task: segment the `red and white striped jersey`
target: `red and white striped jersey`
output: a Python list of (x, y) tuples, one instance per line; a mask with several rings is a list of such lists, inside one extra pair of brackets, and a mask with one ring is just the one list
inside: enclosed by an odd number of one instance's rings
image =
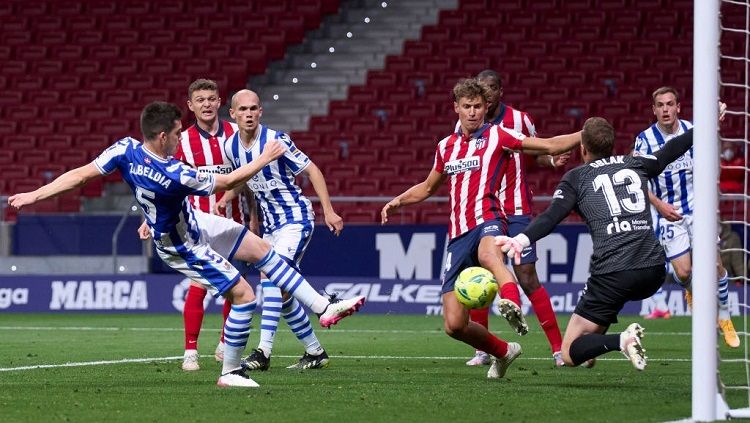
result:
[(451, 208), (449, 228), (449, 238), (452, 239), (472, 229), (485, 221), (504, 218), (505, 214), (498, 193), (500, 189), (503, 174), (512, 158), (512, 150), (520, 152), (525, 135), (499, 125), (493, 125), (486, 123), (469, 137), (457, 132), (440, 141), (437, 146), (433, 168), (437, 172), (448, 176), (450, 186), (449, 203)]
[[(529, 161), (534, 159), (528, 155), (518, 152), (513, 152), (502, 179), (498, 195), (502, 202), (506, 215), (530, 215), (532, 211), (532, 191), (528, 185), (526, 173), (529, 165)], [(534, 124), (530, 116), (526, 113), (512, 108), (500, 102), (500, 115), (490, 123), (501, 125), (529, 137), (536, 137), (536, 132)]]
[[(217, 133), (212, 135), (202, 129), (195, 123), (182, 132), (180, 143), (175, 154), (176, 159), (207, 173), (220, 174), (229, 174), (233, 168), (223, 149), (224, 141), (239, 129), (235, 123), (219, 120)], [(205, 212), (210, 213), (217, 201), (225, 194), (221, 192), (208, 196), (188, 196), (189, 200), (192, 206)], [(227, 206), (225, 217), (232, 219), (239, 223), (243, 223), (243, 218), (238, 196)]]

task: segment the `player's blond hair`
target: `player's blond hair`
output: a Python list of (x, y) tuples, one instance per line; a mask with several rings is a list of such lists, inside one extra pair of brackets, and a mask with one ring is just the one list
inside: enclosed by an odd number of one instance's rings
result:
[(613, 127), (606, 119), (599, 117), (591, 117), (584, 122), (582, 134), (582, 143), (586, 150), (594, 156), (599, 158), (611, 156), (613, 151), (615, 138), (615, 132)]
[(488, 102), (490, 97), (490, 89), (485, 83), (481, 82), (476, 78), (467, 78), (461, 80), (454, 86), (453, 91), (454, 101), (458, 103), (461, 98), (467, 98), (472, 99), (480, 96), (484, 102)]
[(652, 94), (652, 104), (656, 105), (656, 97), (665, 94), (670, 93), (674, 95), (676, 103), (679, 103), (679, 96), (676, 89), (672, 87), (668, 86), (662, 86), (654, 91)]
[(188, 99), (191, 100), (192, 98), (192, 94), (196, 91), (202, 90), (215, 91), (218, 93), (218, 86), (216, 82), (212, 80), (208, 79), (202, 79), (202, 78), (194, 81), (189, 85), (188, 90)]

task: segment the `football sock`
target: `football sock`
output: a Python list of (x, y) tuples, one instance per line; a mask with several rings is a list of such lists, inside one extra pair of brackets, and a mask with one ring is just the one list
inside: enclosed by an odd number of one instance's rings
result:
[(185, 350), (197, 350), (198, 346), (197, 342), (201, 328), (204, 315), (203, 301), (208, 290), (190, 284), (186, 297), (183, 311), (183, 315), (185, 334)]
[(295, 335), (305, 347), (306, 352), (315, 355), (320, 354), (323, 350), (319, 341), (315, 334), (309, 318), (299, 302), (295, 298), (290, 298), (283, 303), (282, 314), (287, 324)]
[(719, 313), (720, 319), (725, 320), (730, 318), (728, 299), (728, 287), (729, 281), (728, 276), (728, 272), (725, 270), (724, 276), (719, 279), (718, 284), (718, 297)]
[(541, 286), (528, 296), (534, 311), (547, 338), (553, 353), (561, 351), (562, 339), (556, 316), (552, 307), (550, 299), (546, 290), (543, 286)]
[(521, 307), (521, 301), (519, 292), (517, 284), (514, 282), (508, 282), (503, 284), (500, 288), (500, 294), (501, 298), (510, 300), (511, 301), (520, 307)]
[(668, 310), (668, 306), (666, 302), (667, 292), (663, 288), (659, 288), (659, 290), (651, 297), (655, 303), (655, 308), (659, 310), (664, 311)]
[(303, 304), (311, 309), (315, 313), (320, 313), (324, 312), (329, 303), (327, 299), (314, 290), (310, 284), (292, 267), (278, 254), (274, 250), (270, 250), (268, 254), (255, 263), (254, 267), (265, 274), (269, 280), (284, 291), (296, 298)]
[(263, 296), (262, 311), (262, 316), (260, 328), (260, 340), (258, 348), (262, 350), (267, 357), (270, 357), (273, 347), (274, 337), (277, 330), (282, 309), (282, 299), (281, 290), (267, 279), (262, 279), (261, 282)]
[(685, 289), (692, 292), (692, 288), (691, 284), (692, 280), (692, 274), (684, 281), (679, 278), (676, 274), (677, 273), (672, 273), (672, 276), (675, 282), (682, 286)]
[(507, 342), (497, 337), (490, 332), (486, 332), (486, 336), (473, 344), (474, 347), (479, 350), (484, 351), (493, 356), (497, 358), (502, 358), (506, 355), (508, 350), (508, 346)]
[[(223, 323), (225, 323), (231, 309), (231, 305), (232, 305), (230, 301), (225, 299), (222, 312), (223, 316)], [(224, 337), (223, 324), (222, 327), (222, 331), (220, 341), (222, 344), (224, 341)]]
[(484, 327), (484, 328), (488, 328), (489, 318), (489, 306), (488, 308), (478, 309), (473, 309), (469, 310), (470, 320)]
[(224, 329), (225, 335), (225, 342), (224, 359), (222, 365), (222, 374), (225, 374), (240, 367), (241, 356), (246, 346), (250, 330), (250, 324), (252, 319), (252, 315), (256, 307), (256, 302), (253, 301), (249, 303), (237, 305), (232, 305), (229, 315), (225, 323)]
[(571, 343), (569, 351), (569, 355), (575, 366), (579, 365), (590, 359), (595, 358), (605, 353), (613, 351), (620, 351), (620, 334), (602, 335), (604, 334), (587, 334), (578, 338)]

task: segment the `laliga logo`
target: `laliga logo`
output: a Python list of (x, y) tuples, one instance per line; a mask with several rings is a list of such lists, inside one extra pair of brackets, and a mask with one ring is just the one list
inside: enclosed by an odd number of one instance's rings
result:
[(28, 288), (4, 288), (0, 290), (0, 309), (5, 309), (9, 308), (13, 304), (19, 305), (23, 305), (28, 304)]
[[(191, 278), (184, 278), (178, 283), (174, 286), (173, 291), (173, 297), (172, 304), (175, 309), (180, 312), (184, 310), (186, 296), (191, 284)], [(203, 300), (203, 304), (204, 310), (208, 305), (212, 298), (210, 291), (208, 296), (207, 294)], [(218, 300), (223, 303), (223, 298), (219, 298)]]

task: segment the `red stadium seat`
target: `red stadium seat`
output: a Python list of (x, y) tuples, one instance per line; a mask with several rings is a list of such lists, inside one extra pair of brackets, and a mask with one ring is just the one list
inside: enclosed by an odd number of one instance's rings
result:
[(5, 137), (1, 144), (4, 149), (8, 149), (12, 151), (16, 151), (20, 152), (36, 148), (36, 138), (34, 135), (26, 134), (13, 134)]
[(283, 58), (285, 41), (286, 37), (284, 31), (277, 29), (267, 29), (263, 30), (256, 31), (256, 38), (259, 43), (266, 45), (269, 59), (276, 60)]
[[(172, 30), (166, 31), (163, 29), (167, 27), (167, 16), (157, 15), (146, 15), (144, 16), (139, 16), (135, 21), (135, 28), (148, 33), (144, 34), (144, 40), (153, 43), (157, 43), (164, 44), (169, 38), (174, 42), (175, 35)], [(170, 33), (166, 35), (167, 39), (163, 39), (166, 32)]]
[(371, 224), (376, 223), (380, 221), (379, 214), (379, 210), (367, 209), (360, 208), (356, 209), (351, 209), (345, 208), (341, 210), (342, 217), (345, 222), (358, 223), (362, 223)]
[(44, 114), (46, 118), (58, 121), (63, 121), (71, 119), (76, 119), (78, 115), (77, 107), (68, 105), (54, 105), (42, 109)]
[(310, 130), (320, 133), (332, 133), (340, 131), (340, 121), (337, 119), (321, 116), (314, 116), (310, 118)]
[(45, 137), (40, 143), (43, 147), (52, 151), (72, 148), (73, 144), (72, 141), (72, 137), (69, 135), (58, 134), (54, 134)]
[(82, 88), (87, 88), (99, 90), (110, 90), (115, 89), (119, 87), (119, 80), (117, 76), (114, 75), (98, 74), (83, 79), (82, 84)]
[(361, 103), (364, 103), (372, 101), (377, 101), (378, 97), (378, 93), (377, 89), (365, 86), (349, 86), (349, 93), (348, 97), (350, 101)]
[(333, 164), (326, 166), (324, 173), (327, 178), (334, 179), (345, 179), (358, 178), (360, 173), (359, 165), (354, 164)]
[(76, 120), (72, 120), (74, 121), (62, 122), (58, 127), (58, 132), (64, 134), (75, 135), (73, 136), (88, 134), (91, 130), (91, 122)]
[(77, 31), (96, 30), (99, 24), (98, 19), (94, 16), (83, 15), (79, 15), (66, 19), (66, 25), (69, 31)]
[(0, 151), (0, 166), (3, 166), (12, 164), (16, 163), (15, 160), (15, 153), (13, 150), (3, 149), (1, 150)]
[(97, 132), (107, 135), (109, 135), (113, 138), (118, 138), (129, 135), (130, 129), (130, 121), (123, 119), (114, 118), (112, 119), (104, 119), (97, 121), (95, 127)]
[(367, 72), (367, 86), (372, 87), (394, 87), (397, 83), (397, 76), (395, 73), (387, 71), (371, 71), (373, 70)]
[(378, 179), (366, 177), (366, 178), (347, 179), (343, 181), (342, 191), (342, 195), (351, 196), (370, 196), (377, 195), (380, 191), (380, 180)]
[(28, 165), (33, 165), (44, 164), (49, 163), (51, 154), (48, 150), (36, 149), (28, 150), (30, 149), (26, 149), (17, 151), (17, 156), (18, 162)]
[[(153, 45), (147, 44), (136, 44), (138, 45), (126, 46), (124, 47), (123, 56), (129, 59), (153, 59), (157, 58), (157, 47)], [(149, 62), (144, 62), (144, 64), (149, 64)], [(171, 70), (171, 64), (170, 67)]]
[(356, 117), (360, 115), (360, 111), (359, 104), (351, 101), (334, 100), (329, 103), (329, 116), (336, 118), (345, 119)]
[(432, 56), (433, 54), (433, 44), (429, 42), (408, 40), (404, 42), (403, 56), (408, 56), (417, 57)]
[(26, 134), (41, 136), (44, 136), (55, 133), (55, 122), (51, 121), (37, 120), (31, 121), (25, 121), (21, 122), (21, 130)]
[(37, 33), (35, 37), (36, 41), (41, 44), (49, 46), (56, 45), (65, 45), (68, 41), (68, 34), (64, 31), (58, 30), (53, 31), (45, 31)]
[(48, 54), (48, 50), (46, 46), (40, 45), (31, 45), (21, 49), (16, 49), (15, 58), (28, 61), (43, 60), (47, 58)]
[(0, 179), (6, 180), (19, 179), (27, 178), (29, 174), (30, 170), (29, 166), (21, 164), (10, 164), (0, 168)]
[(368, 117), (364, 118), (359, 118), (350, 120), (346, 122), (347, 128), (350, 131), (356, 134), (359, 133), (365, 134), (375, 132), (379, 130), (379, 122), (377, 118), (373, 117)]
[(40, 112), (38, 106), (28, 105), (18, 105), (9, 107), (5, 111), (5, 117), (15, 120), (31, 120), (40, 117)]

